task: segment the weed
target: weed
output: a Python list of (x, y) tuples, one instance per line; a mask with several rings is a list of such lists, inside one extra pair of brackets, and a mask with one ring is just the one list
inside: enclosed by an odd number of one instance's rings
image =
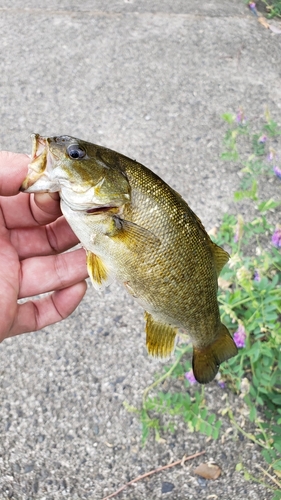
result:
[(281, 0), (258, 0), (255, 2), (247, 0), (245, 0), (245, 2), (253, 13), (254, 15), (259, 16), (258, 11), (265, 11), (267, 18), (270, 19), (277, 17), (281, 17)]
[[(235, 116), (227, 112), (223, 117), (228, 126), (224, 139), (224, 151), (221, 156), (222, 160), (239, 162), (243, 167), (240, 173), (241, 185), (233, 197), (242, 211), (237, 215), (225, 214), (219, 230), (214, 239), (216, 243), (227, 248), (232, 257), (220, 274), (218, 298), (222, 320), (233, 334), (238, 350), (237, 356), (222, 364), (216, 380), (221, 387), (230, 389), (244, 401), (249, 425), (255, 428), (255, 433), (248, 433), (238, 423), (229, 403), (225, 403), (220, 413), (247, 438), (259, 446), (262, 455), (270, 468), (264, 474), (270, 477), (269, 471), (275, 473), (277, 478), (281, 477), (281, 273), (281, 226), (275, 225), (276, 209), (281, 203), (266, 195), (268, 181), (271, 186), (280, 182), (281, 172), (274, 147), (281, 132), (267, 111), (264, 123), (259, 131), (253, 131), (242, 110)], [(147, 439), (151, 428), (155, 431), (156, 439), (160, 439), (161, 431), (173, 428), (173, 417), (181, 416), (190, 432), (200, 432), (213, 439), (218, 438), (222, 422), (221, 418), (208, 410), (206, 403), (205, 388), (196, 383), (191, 370), (191, 345), (182, 335), (182, 342), (176, 349), (176, 358), (172, 366), (165, 368), (163, 374), (149, 387), (144, 391), (142, 408), (139, 413), (143, 431), (143, 443)], [(246, 479), (251, 477), (242, 464), (237, 464), (238, 469), (244, 472)], [(163, 430), (161, 415), (165, 415), (169, 422)], [(161, 385), (162, 389), (150, 397), (149, 392)], [(274, 500), (280, 499), (279, 490), (274, 489)], [(168, 390), (165, 385), (169, 379), (172, 388)], [(279, 479), (272, 478), (279, 487)]]
[(267, 18), (281, 17), (281, 1), (279, 0), (271, 0), (269, 1), (265, 0), (261, 0), (265, 7), (267, 14)]

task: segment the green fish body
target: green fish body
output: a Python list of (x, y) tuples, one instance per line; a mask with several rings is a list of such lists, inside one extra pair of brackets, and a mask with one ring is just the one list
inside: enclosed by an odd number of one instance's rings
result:
[(61, 211), (86, 250), (88, 271), (94, 286), (98, 289), (108, 285), (115, 279), (122, 283), (128, 291), (145, 309), (146, 331), (146, 341), (148, 352), (154, 356), (167, 357), (173, 350), (178, 327), (185, 329), (190, 336), (193, 346), (193, 369), (195, 377), (200, 383), (210, 382), (215, 376), (221, 363), (237, 353), (237, 348), (225, 325), (221, 323), (217, 298), (217, 281), (219, 273), (230, 257), (225, 251), (212, 242), (201, 222), (180, 195), (146, 167), (114, 151), (68, 136), (44, 138), (34, 134), (32, 159), (27, 177), (21, 187), (25, 192), (59, 191), (61, 199)]

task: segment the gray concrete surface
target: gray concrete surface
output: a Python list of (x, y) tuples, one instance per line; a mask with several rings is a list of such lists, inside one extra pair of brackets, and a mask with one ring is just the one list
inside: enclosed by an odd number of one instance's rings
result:
[[(238, 182), (237, 169), (221, 162), (219, 158), (224, 130), (220, 114), (243, 107), (250, 119), (259, 120), (267, 105), (275, 118), (280, 121), (281, 97), (281, 38), (260, 26), (241, 0), (202, 1), (178, 0), (87, 0), (83, 1), (0, 0), (1, 59), (0, 94), (0, 148), (30, 153), (29, 133), (73, 135), (117, 150), (142, 162), (160, 175), (182, 194), (209, 229), (217, 223), (225, 211), (232, 209), (232, 194)], [(140, 426), (136, 417), (123, 409), (123, 400), (140, 407), (142, 390), (153, 380), (160, 367), (160, 362), (148, 359), (145, 352), (142, 309), (115, 283), (104, 293), (98, 294), (91, 287), (80, 306), (68, 320), (41, 331), (5, 341), (0, 347), (0, 499), (31, 500), (87, 499), (99, 500), (135, 476), (202, 449), (206, 449), (206, 460), (214, 460), (222, 469), (222, 476), (214, 482), (199, 481), (192, 471), (198, 460), (151, 477), (126, 490), (116, 498), (139, 499), (172, 499), (268, 500), (271, 496), (270, 491), (235, 472), (235, 465), (242, 461), (254, 475), (260, 473), (256, 467), (261, 455), (255, 447), (228, 429), (229, 424), (225, 421), (221, 439), (217, 443), (192, 433), (179, 421), (175, 433), (164, 435), (165, 441), (158, 443), (151, 438), (144, 449), (140, 443)], [(205, 391), (211, 406), (218, 410), (225, 405), (222, 391), (212, 382)], [(175, 485), (171, 493), (162, 493), (162, 484), (167, 481)], [(237, 408), (242, 401), (230, 397)]]

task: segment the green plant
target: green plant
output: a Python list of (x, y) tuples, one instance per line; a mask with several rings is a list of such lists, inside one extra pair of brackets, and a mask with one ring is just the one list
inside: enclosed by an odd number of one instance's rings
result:
[[(260, 10), (265, 10), (267, 19), (271, 19), (275, 17), (281, 17), (281, 0), (260, 0), (255, 2), (253, 1), (245, 0), (245, 2), (248, 6), (251, 11), (257, 16), (261, 16), (262, 15), (258, 13), (257, 9)], [(261, 8), (264, 7), (263, 9)]]
[(267, 16), (268, 18), (281, 17), (281, 1), (279, 0), (271, 0), (269, 1), (265, 0), (261, 0), (264, 5), (267, 12)]
[[(281, 308), (281, 259), (279, 235), (279, 229), (274, 230), (273, 222), (276, 208), (280, 203), (271, 199), (260, 201), (259, 196), (259, 180), (264, 181), (274, 175), (280, 177), (279, 166), (271, 163), (276, 160), (276, 155), (270, 144), (270, 139), (281, 134), (277, 126), (267, 112), (266, 121), (260, 134), (252, 133), (248, 128), (246, 134), (252, 145), (253, 153), (243, 163), (241, 188), (234, 196), (236, 201), (251, 199), (254, 203), (252, 220), (245, 222), (240, 214), (236, 220), (231, 216), (225, 215), (217, 239), (218, 244), (226, 244), (230, 247), (232, 258), (221, 274), (221, 279), (228, 284), (219, 293), (222, 319), (230, 329), (235, 324), (245, 332), (245, 349), (241, 349), (237, 357), (222, 365), (221, 374), (228, 384), (237, 393), (244, 392), (244, 400), (249, 408), (249, 420), (258, 426), (256, 438), (262, 448), (262, 455), (275, 471), (281, 471), (281, 328), (280, 320)], [(241, 123), (235, 123), (234, 117), (229, 130), (237, 132), (236, 137), (241, 136)], [(257, 408), (263, 409), (263, 420), (258, 415)]]
[[(231, 255), (229, 263), (224, 268), (219, 279), (219, 292), (218, 297), (222, 320), (233, 334), (238, 348), (238, 355), (221, 365), (218, 382), (222, 388), (226, 386), (243, 399), (248, 409), (248, 421), (256, 430), (250, 434), (240, 427), (229, 403), (225, 403), (220, 413), (229, 418), (231, 425), (260, 447), (261, 452), (271, 471), (281, 478), (281, 270), (281, 226), (275, 226), (276, 210), (280, 203), (267, 195), (264, 188), (270, 178), (274, 181), (271, 186), (281, 183), (281, 170), (278, 165), (278, 156), (271, 144), (280, 136), (281, 132), (267, 111), (265, 121), (258, 131), (252, 130), (241, 109), (236, 117), (229, 113), (222, 115), (228, 126), (224, 139), (225, 150), (221, 156), (223, 160), (239, 162), (243, 167), (240, 172), (241, 184), (233, 199), (241, 206), (239, 215), (225, 214), (215, 238), (216, 243), (227, 248)], [(195, 383), (191, 368), (191, 346), (182, 335), (182, 343), (176, 350), (176, 358), (173, 365), (164, 369), (164, 373), (149, 387), (144, 391), (142, 408), (139, 413), (143, 430), (143, 443), (147, 439), (151, 428), (155, 431), (156, 439), (160, 439), (161, 430), (173, 429), (173, 417), (179, 415), (185, 421), (189, 431), (202, 433), (214, 439), (218, 437), (222, 420), (208, 410), (206, 402), (207, 389)], [(160, 385), (162, 389), (151, 397), (150, 392)], [(280, 499), (279, 492), (275, 487), (274, 500)], [(245, 152), (251, 145), (251, 154)], [(280, 486), (279, 479), (274, 480)]]

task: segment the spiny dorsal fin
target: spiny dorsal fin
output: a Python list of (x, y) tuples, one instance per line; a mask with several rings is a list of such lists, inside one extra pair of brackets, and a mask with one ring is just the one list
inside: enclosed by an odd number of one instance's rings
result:
[(152, 315), (146, 312), (145, 311), (146, 329), (146, 344), (148, 353), (154, 356), (161, 357), (168, 357), (172, 353), (174, 349), (175, 339), (177, 332), (177, 328), (173, 327), (168, 324), (157, 321), (159, 320), (154, 319)]
[(217, 273), (218, 277), (220, 273), (225, 264), (227, 263), (230, 257), (230, 256), (227, 252), (210, 240), (211, 245), (211, 249), (213, 256)]
[(87, 267), (88, 273), (91, 279), (91, 281), (95, 289), (100, 290), (109, 285), (113, 280), (113, 276), (110, 275), (109, 271), (105, 265), (100, 257), (89, 251), (87, 251)]
[(219, 329), (218, 334), (214, 342), (202, 349), (195, 347), (193, 349), (193, 360), (192, 362), (194, 375), (197, 381), (202, 384), (208, 383), (212, 381), (217, 373), (221, 363), (236, 355), (237, 353), (237, 348), (227, 328), (221, 322)]

